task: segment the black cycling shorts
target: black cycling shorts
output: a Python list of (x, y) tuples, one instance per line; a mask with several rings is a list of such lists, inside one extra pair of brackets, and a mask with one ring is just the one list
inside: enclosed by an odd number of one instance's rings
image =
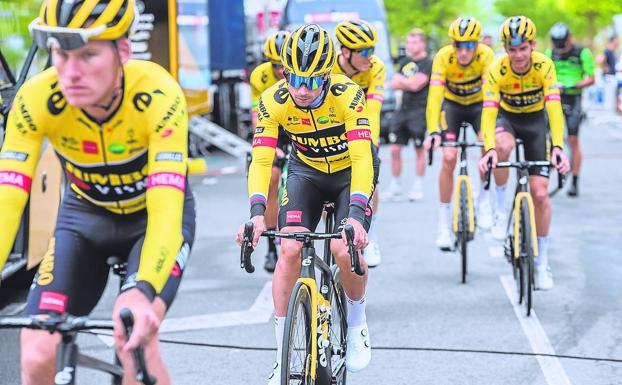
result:
[[(549, 131), (548, 120), (544, 110), (528, 113), (511, 113), (499, 108), (499, 113), (496, 122), (496, 132), (507, 132), (516, 138), (523, 140), (524, 146), (524, 155), (526, 160), (531, 161), (536, 161), (549, 160), (548, 154), (548, 144), (547, 135)], [(529, 168), (529, 174), (533, 176), (538, 176), (549, 177), (550, 167), (546, 166), (539, 166)]]
[(476, 134), (479, 134), (481, 122), (482, 104), (481, 102), (474, 103), (470, 105), (464, 105), (448, 100), (443, 100), (443, 109), (445, 118), (445, 122), (441, 134), (442, 142), (451, 141), (457, 141), (460, 127), (463, 122), (471, 124)]
[[(341, 230), (349, 214), (351, 174), (351, 168), (346, 169), (332, 174), (327, 174), (312, 168), (299, 160), (296, 156), (292, 156), (289, 161), (288, 173), (286, 185), (282, 195), (279, 211), (278, 225), (280, 229), (289, 226), (302, 226), (314, 232), (321, 217), (325, 202), (333, 202), (335, 206), (335, 225), (333, 231), (337, 232)], [(368, 231), (371, 224), (372, 213), (371, 196), (365, 213), (364, 228)], [(374, 187), (377, 180), (377, 170), (374, 166)]]
[(389, 143), (394, 144), (407, 145), (411, 137), (414, 141), (415, 147), (418, 148), (422, 146), (426, 131), (426, 112), (425, 108), (407, 109), (401, 109), (394, 114), (390, 127), (389, 136)]
[(579, 127), (583, 119), (583, 116), (581, 104), (581, 95), (561, 95), (561, 101), (567, 130), (567, 134), (571, 136), (578, 136)]
[[(85, 316), (91, 312), (99, 300), (106, 286), (110, 270), (106, 260), (112, 255), (128, 262), (126, 283), (133, 282), (137, 272), (147, 225), (147, 215), (146, 210), (127, 215), (118, 215), (96, 206), (78, 196), (71, 189), (67, 189), (59, 211), (54, 236), (50, 242), (50, 247), (39, 267), (28, 296), (26, 312), (30, 315), (66, 312), (75, 316)], [(182, 226), (183, 242), (170, 276), (159, 296), (166, 304), (168, 310), (173, 302), (186, 266), (195, 235), (195, 205), (192, 192), (187, 184), (185, 195)]]

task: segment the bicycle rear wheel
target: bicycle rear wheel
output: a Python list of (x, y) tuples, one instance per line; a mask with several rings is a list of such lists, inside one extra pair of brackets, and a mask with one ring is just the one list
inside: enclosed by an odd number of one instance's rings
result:
[(311, 327), (311, 311), (312, 307), (311, 302), (311, 295), (309, 287), (300, 282), (296, 282), (289, 301), (285, 325), (285, 330), (281, 363), (281, 385), (313, 385), (315, 381), (311, 377), (311, 360), (312, 338), (314, 338), (314, 334)]
[(525, 293), (524, 291), (526, 310), (526, 316), (530, 315), (533, 304), (534, 278), (534, 253), (532, 241), (532, 231), (530, 217), (530, 209), (527, 199), (523, 199), (521, 203), (521, 259), (520, 258), (521, 267), (524, 273), (522, 277)]

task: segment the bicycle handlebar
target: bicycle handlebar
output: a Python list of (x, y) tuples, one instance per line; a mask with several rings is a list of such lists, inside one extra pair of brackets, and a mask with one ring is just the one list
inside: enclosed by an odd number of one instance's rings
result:
[(486, 180), (484, 188), (485, 190), (489, 190), (490, 186), (492, 169), (492, 159), (489, 159), (487, 163), (488, 169), (488, 170), (486, 173), (485, 178)]
[[(144, 351), (142, 346), (138, 346), (132, 353), (135, 369), (136, 367), (136, 380), (143, 383), (145, 385), (156, 385), (156, 378), (150, 375), (148, 371), (144, 355)], [(120, 316), (126, 336), (130, 336), (132, 332), (134, 323), (134, 318), (132, 312), (127, 308), (120, 309)]]
[[(278, 237), (288, 239), (293, 239), (302, 242), (310, 240), (342, 239), (341, 233), (325, 233), (303, 232), (280, 232), (272, 231), (264, 231), (261, 236), (273, 238)], [(251, 262), (251, 257), (254, 250), (252, 246), (252, 239), (254, 227), (253, 223), (249, 221), (245, 224), (244, 239), (241, 248), (241, 260), (240, 267), (245, 269), (249, 273), (253, 273), (255, 269)], [(344, 228), (348, 245), (351, 263), (351, 271), (358, 275), (363, 276), (365, 272), (360, 263), (359, 255), (354, 245), (354, 229), (351, 225), (347, 224)]]

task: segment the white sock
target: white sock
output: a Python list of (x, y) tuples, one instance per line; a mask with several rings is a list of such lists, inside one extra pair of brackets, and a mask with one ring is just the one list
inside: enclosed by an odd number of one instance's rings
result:
[(282, 317), (274, 316), (275, 324), (275, 333), (277, 344), (276, 362), (281, 362), (282, 348), (286, 317)]
[(368, 238), (370, 242), (377, 242), (377, 234), (376, 230), (377, 224), (376, 225), (377, 220), (377, 216), (373, 214), (372, 218), (369, 232), (368, 233)]
[(536, 265), (548, 265), (548, 236), (546, 236), (542, 237), (538, 236), (538, 256), (535, 260)]
[(499, 211), (505, 211), (506, 209), (506, 194), (507, 184), (503, 185), (497, 185), (495, 191), (496, 189), (496, 210)]
[(417, 174), (414, 179), (414, 188), (417, 189), (421, 189), (423, 182), (423, 176), (418, 176)]
[(478, 194), (478, 204), (489, 199), (489, 190), (485, 190), (484, 187), (484, 182), (480, 183), (480, 188)]
[(366, 300), (365, 296), (358, 300), (351, 300), (346, 295), (347, 303), (347, 323), (349, 327), (361, 326), (366, 323), (366, 315), (365, 311), (366, 305)]
[(441, 202), (439, 206), (439, 223), (442, 228), (449, 228), (450, 226), (450, 220), (451, 203), (443, 203)]

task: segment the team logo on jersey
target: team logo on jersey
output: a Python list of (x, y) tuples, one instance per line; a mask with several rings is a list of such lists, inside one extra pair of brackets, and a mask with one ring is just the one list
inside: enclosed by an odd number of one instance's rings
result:
[(355, 110), (355, 109), (359, 103), (364, 104), (364, 94), (362, 90), (360, 89), (358, 90), (357, 90), (356, 94), (349, 105), (349, 107), (351, 110)]
[(344, 125), (340, 125), (305, 133), (288, 133), (294, 144), (298, 152), (309, 158), (322, 158), (328, 156), (336, 155), (344, 153), (348, 150), (347, 136), (345, 130)]
[(330, 121), (328, 117), (324, 116), (320, 116), (322, 117), (319, 117), (317, 121), (319, 122), (317, 123), (325, 124), (329, 122)]
[(22, 152), (10, 151), (6, 151), (4, 152), (0, 152), (0, 160), (12, 160), (21, 162), (25, 162), (28, 158), (29, 154)]
[(108, 148), (111, 153), (116, 154), (121, 154), (126, 151), (126, 146), (122, 143), (111, 143)]
[(183, 160), (183, 156), (181, 152), (157, 152), (155, 160), (158, 161), (167, 161), (182, 162)]
[(56, 91), (48, 97), (47, 105), (49, 112), (53, 115), (59, 115), (66, 107), (67, 103), (61, 91)]

